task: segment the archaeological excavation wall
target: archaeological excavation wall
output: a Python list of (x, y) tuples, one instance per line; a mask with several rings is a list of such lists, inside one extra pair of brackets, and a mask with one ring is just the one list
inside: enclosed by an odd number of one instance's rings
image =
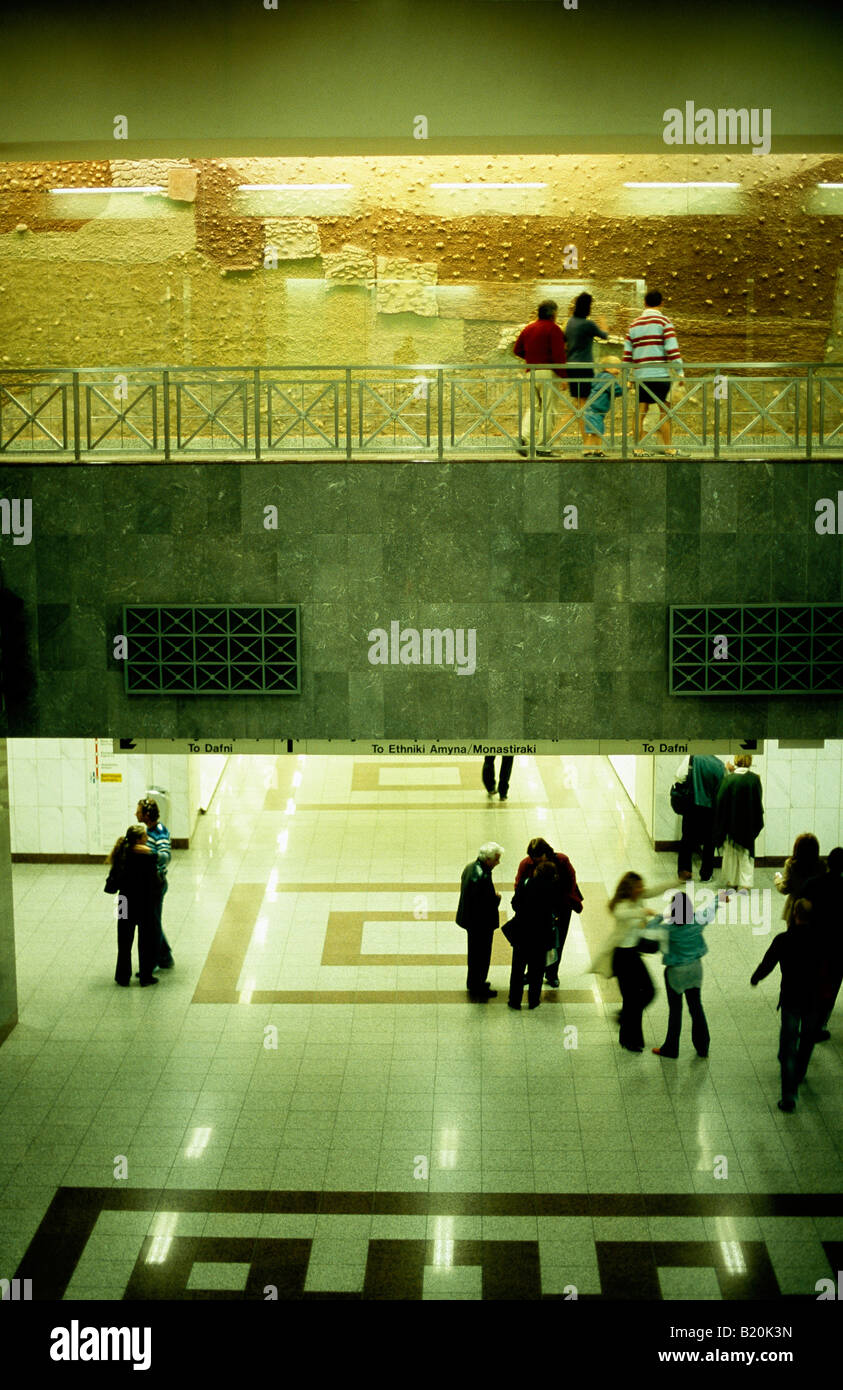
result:
[(613, 336), (620, 337), (640, 309), (644, 288), (660, 288), (687, 362), (836, 361), (843, 357), (841, 188), (841, 156), (666, 153), (655, 155), (378, 156), (13, 162), (0, 165), (0, 355), (2, 366), (197, 365), (313, 365), (512, 362), (511, 343), (542, 297), (556, 297), (563, 320), (574, 293), (588, 287)]

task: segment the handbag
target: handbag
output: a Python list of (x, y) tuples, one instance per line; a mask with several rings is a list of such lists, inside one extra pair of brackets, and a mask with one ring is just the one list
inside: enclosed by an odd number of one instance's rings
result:
[(117, 894), (119, 891), (119, 885), (112, 871), (108, 875), (103, 891), (108, 894)]
[(636, 948), (639, 954), (652, 954), (659, 951), (660, 945), (657, 939), (641, 937), (638, 942)]
[(523, 938), (523, 924), (518, 921), (516, 916), (505, 923), (501, 929), (504, 936), (514, 949), (519, 946)]
[(673, 810), (678, 816), (685, 816), (694, 807), (694, 796), (690, 772), (687, 779), (682, 782), (673, 784), (670, 793), (670, 803)]

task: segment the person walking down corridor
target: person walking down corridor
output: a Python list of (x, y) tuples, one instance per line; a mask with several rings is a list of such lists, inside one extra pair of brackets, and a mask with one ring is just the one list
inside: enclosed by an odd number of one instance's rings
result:
[(822, 954), (821, 985), (821, 1006), (817, 1038), (818, 1043), (828, 1041), (831, 1035), (828, 1026), (843, 979), (843, 847), (836, 847), (827, 856), (827, 871), (810, 880), (805, 886), (803, 895), (811, 904), (813, 910), (812, 932)]
[(482, 777), (484, 786), (490, 796), (494, 796), (497, 789), (499, 797), (503, 802), (507, 798), (514, 758), (513, 756), (501, 756), (500, 776), (496, 788), (495, 775), (495, 756), (486, 756), (484, 759)]
[(144, 825), (131, 826), (116, 842), (108, 858), (110, 869), (105, 888), (106, 893), (118, 893), (118, 954), (114, 982), (127, 988), (131, 981), (131, 957), (136, 927), (138, 931), (139, 977), (142, 987), (159, 983), (153, 972), (157, 961), (160, 884), (156, 866), (156, 854), (147, 844), (147, 831)]
[[(553, 451), (550, 446), (555, 426), (555, 391), (565, 388), (565, 374), (561, 367), (566, 361), (566, 339), (556, 321), (558, 306), (554, 300), (544, 300), (538, 307), (536, 320), (526, 326), (519, 335), (513, 349), (514, 354), (536, 369), (530, 375), (532, 386), (532, 406), (534, 414), (534, 436), (537, 442), (536, 453), (544, 457), (551, 456)], [(528, 440), (522, 434), (518, 453), (527, 457)], [(552, 368), (544, 364), (555, 364)]]
[[(667, 411), (667, 403), (674, 374), (680, 383), (684, 382), (684, 370), (674, 325), (661, 311), (662, 295), (657, 291), (649, 291), (645, 296), (645, 310), (631, 325), (625, 339), (623, 361), (632, 365), (637, 391), (638, 406), (635, 433), (636, 443), (640, 440), (644, 430), (645, 417), (650, 406), (655, 403), (659, 410), (661, 419), (658, 430), (666, 455), (673, 456), (677, 452), (671, 448), (671, 426)], [(635, 456), (642, 457), (644, 450), (634, 451)]]
[(627, 1050), (640, 1053), (644, 1047), (642, 1021), (644, 1009), (651, 1003), (655, 995), (654, 987), (640, 954), (657, 951), (660, 938), (659, 929), (662, 919), (659, 914), (644, 907), (645, 900), (661, 897), (672, 888), (680, 886), (678, 879), (648, 887), (639, 873), (630, 871), (623, 875), (609, 904), (614, 920), (614, 930), (607, 945), (593, 964), (594, 972), (616, 977), (622, 997), (619, 1044)]
[(714, 810), (720, 785), (726, 771), (723, 761), (714, 755), (694, 755), (686, 758), (677, 770), (676, 779), (690, 781), (688, 808), (682, 816), (682, 830), (678, 858), (678, 872), (681, 879), (690, 879), (692, 875), (693, 855), (699, 849), (701, 853), (700, 880), (704, 882), (711, 880), (714, 864)]
[(466, 865), (462, 873), (460, 897), (455, 922), (467, 932), (467, 990), (473, 1002), (484, 1002), (498, 995), (496, 991), (492, 989), (487, 978), (490, 964), (494, 932), (499, 927), (499, 913), (500, 893), (496, 892), (492, 878), (492, 872), (499, 862), (504, 851), (500, 845), (490, 842), (481, 847), (475, 860)]
[(166, 826), (161, 822), (159, 806), (154, 799), (145, 798), (138, 802), (136, 813), (138, 821), (146, 826), (149, 845), (156, 853), (157, 870), (162, 890), (157, 900), (157, 922), (159, 934), (156, 967), (160, 969), (171, 969), (174, 963), (171, 949), (163, 930), (162, 914), (163, 910), (163, 899), (168, 890), (168, 867), (172, 856), (170, 833)]
[(755, 842), (764, 824), (762, 789), (761, 781), (757, 774), (751, 771), (752, 754), (742, 753), (736, 756), (734, 771), (725, 775), (721, 781), (716, 803), (714, 837), (715, 845), (722, 849), (722, 866), (721, 873), (723, 886), (747, 890), (753, 887)]
[(822, 1009), (821, 986), (821, 959), (812, 925), (812, 905), (803, 898), (794, 903), (790, 926), (774, 938), (767, 952), (751, 977), (750, 983), (755, 986), (779, 964), (781, 971), (781, 984), (778, 1007), (781, 1013), (780, 1038), (778, 1057), (781, 1069), (781, 1097), (777, 1108), (789, 1113), (795, 1109), (799, 1086), (803, 1082), (817, 1037)]
[(524, 878), (516, 889), (512, 901), (515, 917), (507, 934), (513, 946), (513, 954), (510, 978), (508, 1006), (520, 1010), (525, 980), (525, 971), (528, 976), (528, 1003), (531, 1010), (540, 1005), (543, 975), (547, 956), (554, 942), (554, 915), (560, 888), (558, 866), (550, 860), (542, 860), (529, 877)]

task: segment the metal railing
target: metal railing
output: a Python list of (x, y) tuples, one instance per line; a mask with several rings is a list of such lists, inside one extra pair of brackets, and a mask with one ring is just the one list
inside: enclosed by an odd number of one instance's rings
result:
[[(7, 368), (0, 371), (0, 458), (13, 460), (225, 459), (418, 458), (580, 456), (588, 401), (570, 394), (564, 379), (517, 365), (221, 367)], [(654, 401), (637, 439), (638, 409), (630, 366), (620, 366), (616, 380), (621, 388), (605, 418), (605, 436), (600, 448), (613, 458), (658, 454), (664, 445), (659, 428), (669, 421), (671, 450), (694, 457), (728, 458), (769, 457), (823, 458), (843, 453), (843, 364), (789, 363), (704, 363), (685, 366), (685, 393), (679, 400), (675, 387), (662, 413)]]

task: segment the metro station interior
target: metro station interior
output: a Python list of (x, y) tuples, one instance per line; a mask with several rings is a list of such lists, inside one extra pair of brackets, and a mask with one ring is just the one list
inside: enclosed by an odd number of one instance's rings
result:
[[(843, 1016), (832, 985), (843, 929), (843, 141), (839, 7), (711, 3), (686, 10), (534, 0), (215, 1), (200, 8), (47, 3), (5, 20), (0, 139), (0, 1299), (73, 1305), (281, 1301), (578, 1302), (598, 1308), (642, 1302), (681, 1321), (709, 1304), (762, 1307), (772, 1324), (833, 1296), (843, 1259)], [(564, 929), (556, 907), (541, 993), (521, 981), (505, 930), (545, 884), (573, 875)], [(668, 956), (680, 891), (693, 910), (693, 958)], [(481, 882), (491, 956), (456, 919)], [(741, 841), (727, 816), (751, 785), (759, 820)], [(517, 346), (537, 323), (564, 358)], [(144, 905), (126, 945), (129, 874)], [(646, 887), (641, 933), (619, 930)]]
[[(678, 1059), (656, 1057), (668, 1012), (658, 956), (648, 961), (657, 996), (644, 1015), (645, 1050), (637, 1056), (618, 1046), (618, 983), (593, 974), (592, 962), (611, 925), (609, 898), (625, 871), (675, 885), (680, 824), (668, 800), (678, 755), (516, 756), (506, 802), (483, 788), (481, 758), (116, 754), (110, 740), (7, 740), (12, 874), (3, 899), (6, 949), (13, 896), (19, 1021), (3, 1043), (2, 1243), (5, 1262), (53, 1299), (255, 1297), (269, 1283), (289, 1297), (458, 1299), (577, 1297), (682, 1300), (807, 1298), (836, 1265), (840, 1231), (834, 1196), (840, 1164), (840, 1005), (830, 1017), (830, 1040), (816, 1047), (794, 1116), (778, 1112), (777, 975), (753, 989), (749, 979), (784, 923), (775, 877), (800, 833), (815, 832), (824, 854), (841, 842), (842, 742), (811, 748), (769, 742), (755, 759), (766, 805), (752, 891), (725, 904), (707, 931), (702, 995), (712, 1037), (708, 1060), (696, 1056), (685, 1020)], [(517, 865), (537, 835), (570, 858), (584, 902), (564, 945), (557, 990), (545, 987), (540, 1007), (516, 1020), (506, 1001), (513, 952), (496, 931), (488, 980), (498, 997), (476, 1004), (465, 993), (465, 934), (454, 921), (462, 869), (489, 840), (505, 849), (494, 877), (506, 922)], [(154, 990), (114, 988), (115, 904), (102, 893), (106, 852), (147, 795), (156, 795), (173, 844), (163, 922), (174, 960)]]

